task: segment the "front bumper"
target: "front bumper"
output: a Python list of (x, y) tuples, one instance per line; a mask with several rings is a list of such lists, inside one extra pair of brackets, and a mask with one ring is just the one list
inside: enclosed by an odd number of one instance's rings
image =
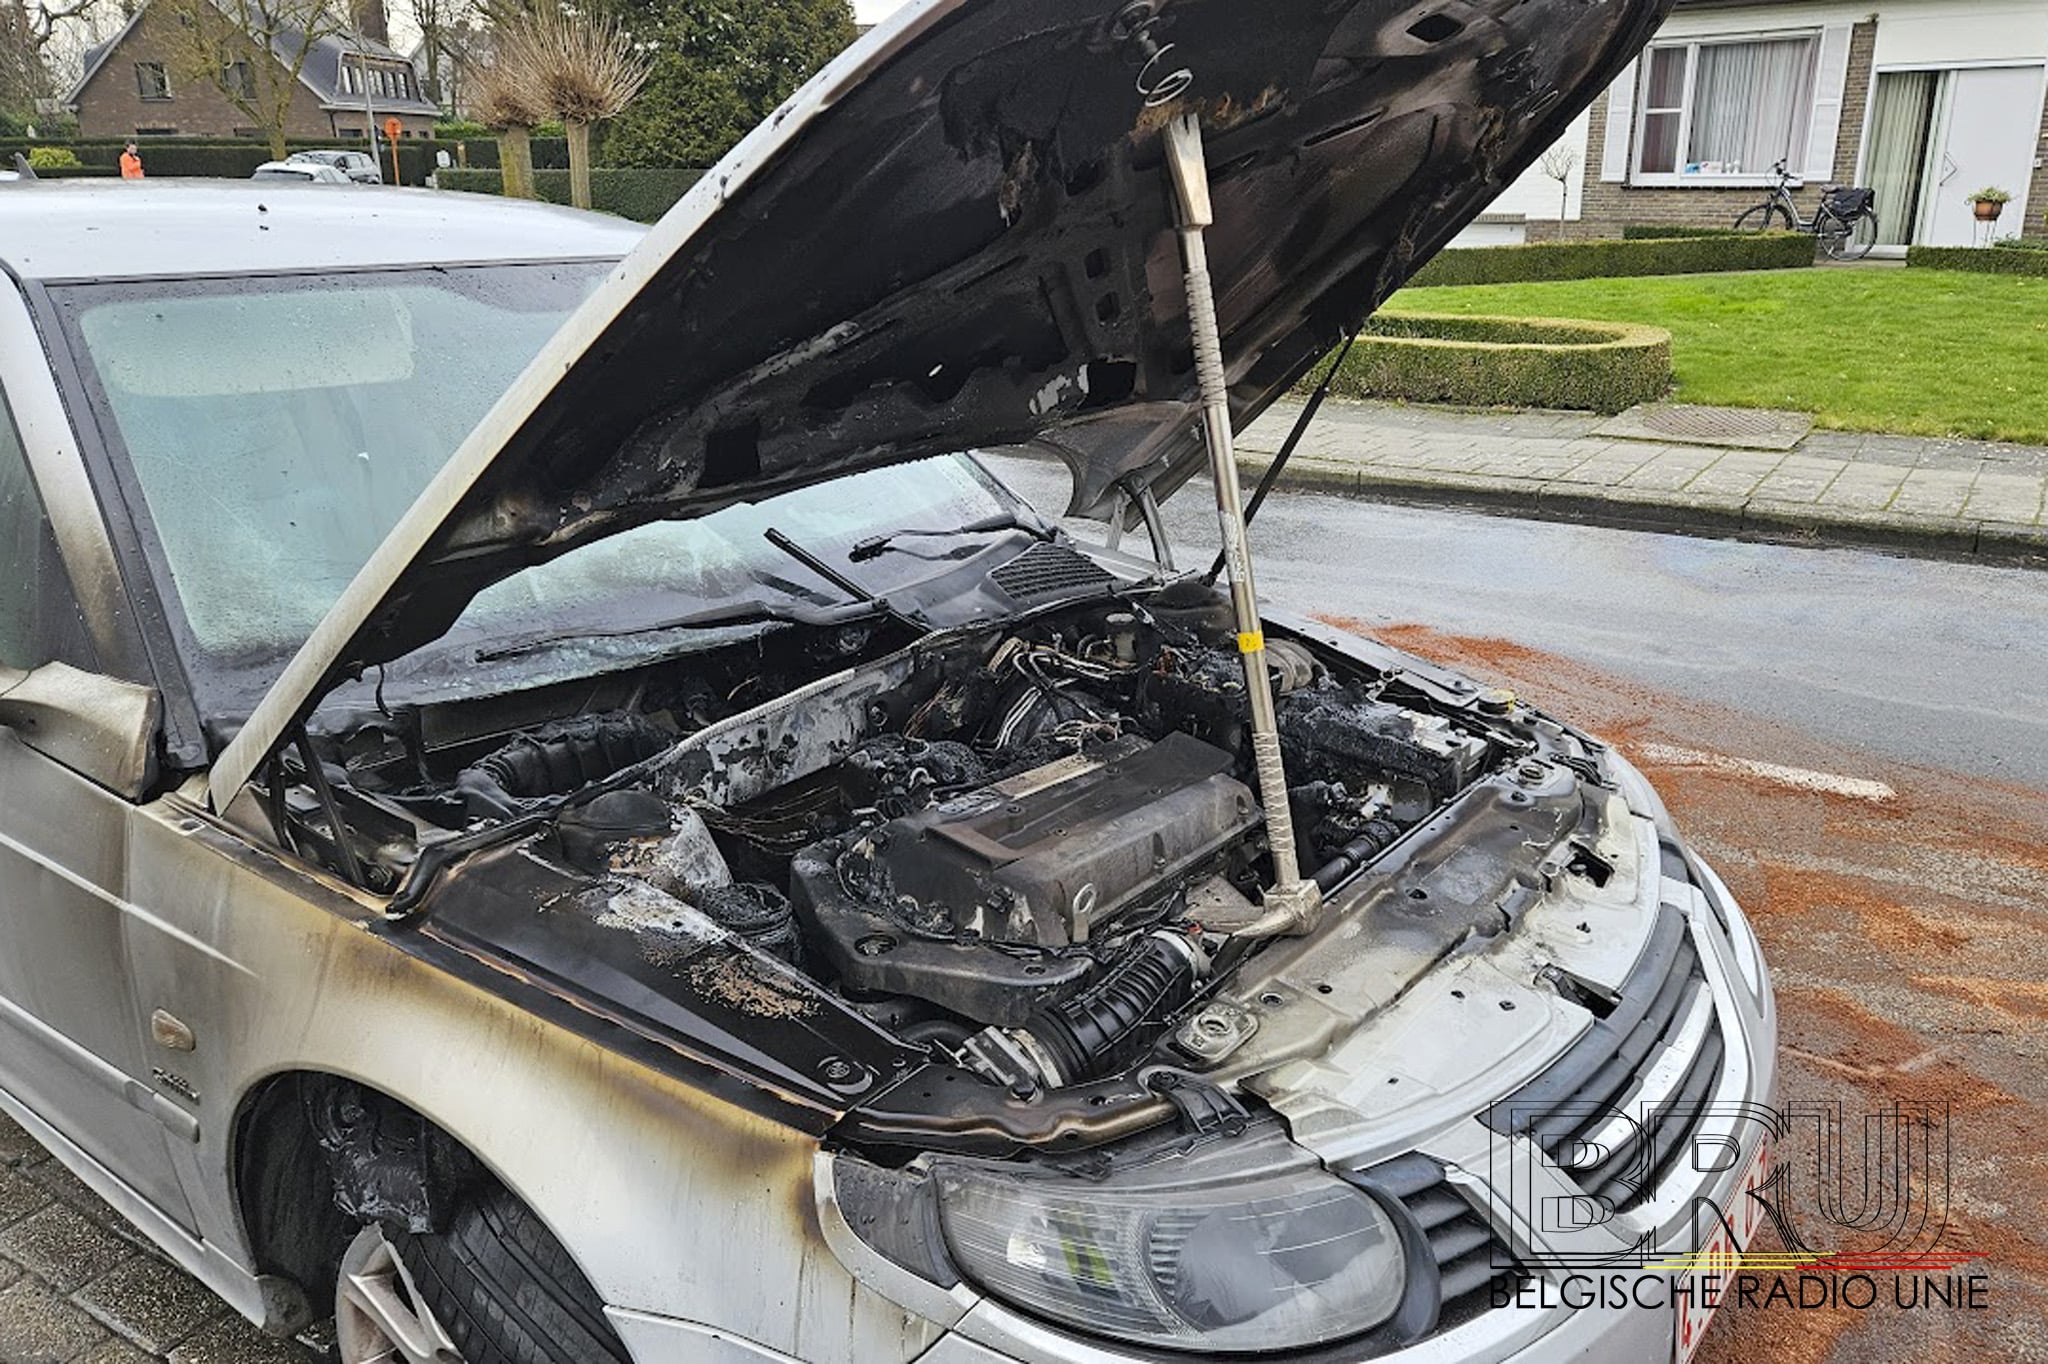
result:
[[(1678, 916), (1704, 986), (1721, 1049), (1699, 1118), (1683, 1136), (1691, 1155), (1665, 1165), (1654, 1184), (1626, 1199), (1626, 1210), (1601, 1220), (1572, 1174), (1547, 1158), (1529, 1137), (1502, 1135), (1475, 1115), (1419, 1145), (1492, 1230), (1503, 1276), (1467, 1302), (1453, 1325), (1402, 1349), (1358, 1343), (1287, 1359), (1329, 1364), (1363, 1361), (1497, 1364), (1579, 1360), (1656, 1364), (1674, 1358), (1675, 1314), (1668, 1292), (1676, 1277), (1653, 1268), (1660, 1259), (1693, 1254), (1713, 1228), (1704, 1204), (1732, 1213), (1740, 1179), (1762, 1144), (1777, 1091), (1775, 1007), (1751, 929), (1725, 887), (1698, 859), (1666, 843), (1657, 897), (1661, 913)], [(919, 1359), (921, 1364), (1134, 1364), (1163, 1358), (1082, 1339), (963, 1289), (946, 1296), (951, 1331)], [(1616, 1275), (1626, 1281), (1618, 1304), (1611, 1289), (1601, 1301), (1600, 1280)]]

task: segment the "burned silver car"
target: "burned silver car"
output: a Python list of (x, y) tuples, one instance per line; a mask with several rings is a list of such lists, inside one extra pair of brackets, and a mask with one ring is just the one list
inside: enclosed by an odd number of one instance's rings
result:
[[(1688, 1301), (1594, 1312), (1529, 1291), (1578, 1266), (1738, 1242), (1768, 1148), (1742, 1112), (1774, 1089), (1772, 1002), (1754, 936), (1640, 777), (1610, 748), (1506, 694), (1318, 623), (1258, 611), (1229, 435), (1286, 391), (1536, 155), (1642, 45), (1659, 10), (1628, 0), (1418, 4), (923, 0), (862, 40), (749, 137), (652, 231), (568, 211), (442, 194), (337, 195), (258, 185), (25, 186), (0, 197), (0, 577), (0, 1104), (167, 1252), (255, 1321), (285, 1333), (332, 1313), (347, 1363), (732, 1360), (1665, 1359), (1691, 1353), (1703, 1322)], [(1021, 447), (1066, 463), (1072, 514), (1151, 541), (1144, 555), (1095, 546), (1042, 519), (966, 451)], [(1227, 550), (1212, 573), (1175, 571), (1157, 507), (1206, 469)]]

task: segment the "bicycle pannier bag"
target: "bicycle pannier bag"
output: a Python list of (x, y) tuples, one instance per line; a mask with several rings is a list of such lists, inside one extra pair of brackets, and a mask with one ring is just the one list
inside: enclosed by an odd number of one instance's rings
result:
[(1853, 218), (1871, 209), (1874, 203), (1874, 190), (1867, 188), (1843, 188), (1835, 188), (1827, 194), (1825, 204), (1828, 210), (1838, 217), (1845, 219)]

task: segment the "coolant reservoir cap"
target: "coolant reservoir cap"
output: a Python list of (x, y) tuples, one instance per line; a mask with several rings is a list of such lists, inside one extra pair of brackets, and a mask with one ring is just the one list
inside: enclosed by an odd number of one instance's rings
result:
[(1481, 690), (1476, 699), (1477, 708), (1484, 713), (1492, 715), (1504, 715), (1514, 708), (1517, 702), (1517, 695), (1510, 689), (1498, 687), (1490, 687)]
[(609, 845), (633, 839), (667, 836), (671, 827), (668, 805), (649, 788), (638, 787), (606, 792), (561, 814), (556, 824), (564, 855), (574, 865), (587, 868), (603, 866)]

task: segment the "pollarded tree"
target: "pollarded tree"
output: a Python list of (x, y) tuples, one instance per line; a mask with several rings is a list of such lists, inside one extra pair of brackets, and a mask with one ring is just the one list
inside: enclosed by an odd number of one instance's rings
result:
[(551, 8), (509, 28), (501, 37), (510, 57), (526, 74), (527, 81), (545, 108), (563, 122), (568, 143), (572, 205), (591, 208), (591, 125), (618, 115), (632, 100), (649, 75), (649, 62), (615, 22), (606, 16), (573, 16)]
[(508, 53), (501, 41), (497, 46), (492, 63), (474, 75), (470, 113), (479, 121), (499, 131), (498, 141), (503, 195), (510, 197), (535, 198), (531, 130), (546, 119), (546, 110), (529, 72), (516, 53)]
[(607, 126), (604, 143), (608, 165), (708, 167), (856, 36), (848, 0), (616, 0), (615, 6), (632, 38), (651, 54), (651, 73), (638, 98)]

